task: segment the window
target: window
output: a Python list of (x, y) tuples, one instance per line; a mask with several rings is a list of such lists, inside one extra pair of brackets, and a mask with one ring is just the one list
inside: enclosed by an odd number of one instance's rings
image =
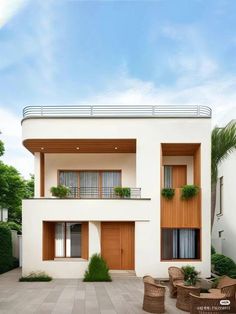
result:
[(121, 171), (60, 171), (59, 176), (59, 180), (60, 184), (64, 185), (70, 188), (71, 192), (71, 197), (90, 198), (111, 198), (114, 194), (114, 186), (121, 186)]
[(187, 184), (187, 166), (185, 165), (175, 165), (169, 166), (171, 165), (165, 165), (164, 168), (164, 188), (179, 188), (186, 184)]
[(200, 229), (179, 229), (163, 228), (162, 231), (162, 251), (161, 249), (162, 260), (183, 259), (200, 259)]
[(77, 223), (59, 222), (55, 224), (55, 257), (81, 257), (81, 223)]
[(219, 234), (219, 238), (223, 238), (222, 237), (224, 230), (222, 230), (218, 232)]
[(221, 215), (223, 212), (223, 176), (219, 178), (219, 208), (218, 215)]

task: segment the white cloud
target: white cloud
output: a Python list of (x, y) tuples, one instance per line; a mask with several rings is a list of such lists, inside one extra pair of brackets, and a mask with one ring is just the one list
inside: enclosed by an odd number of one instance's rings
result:
[(13, 166), (26, 178), (28, 178), (30, 173), (33, 173), (33, 155), (24, 148), (22, 144), (21, 137), (21, 126), (20, 122), (22, 117), (16, 115), (9, 110), (8, 109), (0, 108), (0, 129), (1, 133), (0, 138), (4, 143), (5, 147), (5, 154), (1, 159), (6, 163)]
[(0, 28), (4, 26), (13, 16), (17, 14), (18, 11), (24, 7), (24, 5), (30, 0), (0, 0)]

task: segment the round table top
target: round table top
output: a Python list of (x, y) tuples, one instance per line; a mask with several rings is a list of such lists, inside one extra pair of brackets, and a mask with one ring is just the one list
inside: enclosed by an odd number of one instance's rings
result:
[(191, 290), (198, 289), (201, 287), (198, 285), (194, 286), (186, 285), (183, 283), (177, 283), (176, 286), (178, 287), (185, 288)]

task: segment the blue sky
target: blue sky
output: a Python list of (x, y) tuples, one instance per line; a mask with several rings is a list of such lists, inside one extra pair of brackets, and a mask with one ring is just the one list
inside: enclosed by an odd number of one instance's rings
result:
[(20, 121), (22, 108), (27, 105), (50, 104), (110, 103), (129, 104), (209, 104), (214, 111), (213, 123), (224, 124), (229, 120), (236, 117), (236, 60), (235, 56), (236, 44), (236, 0), (200, 0), (114, 1), (40, 0), (0, 0), (0, 129), (3, 133), (1, 137), (6, 143), (5, 161), (16, 166), (25, 175), (33, 171), (32, 156), (21, 148), (20, 137)]

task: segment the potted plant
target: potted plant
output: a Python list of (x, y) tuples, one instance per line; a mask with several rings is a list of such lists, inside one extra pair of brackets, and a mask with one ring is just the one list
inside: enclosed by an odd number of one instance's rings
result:
[(69, 196), (70, 190), (68, 187), (61, 185), (57, 185), (59, 186), (55, 186), (51, 187), (50, 192), (53, 194), (51, 195), (59, 198), (65, 198)]
[(184, 275), (184, 285), (187, 286), (195, 286), (197, 282), (199, 279), (198, 274), (199, 276), (199, 272), (197, 272), (194, 266), (186, 265), (188, 266), (183, 266), (182, 268)]
[(121, 198), (130, 198), (131, 194), (131, 189), (128, 187), (122, 187), (118, 186), (114, 188), (114, 191), (117, 197), (118, 196)]
[(161, 192), (161, 195), (165, 198), (169, 200), (170, 200), (174, 197), (175, 193), (175, 190), (171, 188), (163, 188)]
[(184, 185), (181, 190), (181, 197), (183, 200), (187, 200), (192, 198), (196, 196), (199, 192), (199, 187), (195, 185)]

